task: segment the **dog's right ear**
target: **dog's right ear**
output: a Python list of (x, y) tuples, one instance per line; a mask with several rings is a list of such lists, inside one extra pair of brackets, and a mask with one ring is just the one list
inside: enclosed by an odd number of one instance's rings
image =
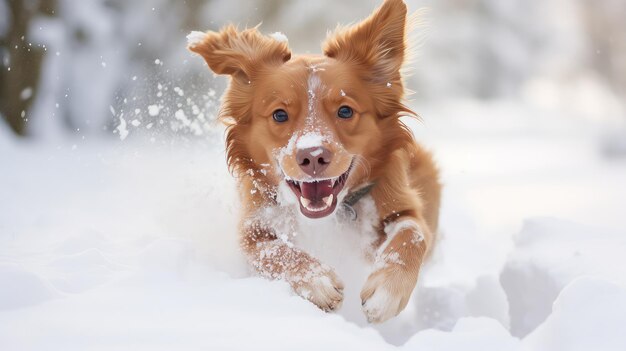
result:
[(202, 56), (212, 71), (218, 74), (231, 75), (233, 78), (247, 82), (253, 79), (255, 74), (259, 69), (271, 66), (278, 66), (291, 59), (291, 52), (286, 41), (282, 41), (263, 35), (255, 28), (247, 29), (240, 32), (230, 24), (218, 32), (192, 32), (187, 37), (189, 50)]

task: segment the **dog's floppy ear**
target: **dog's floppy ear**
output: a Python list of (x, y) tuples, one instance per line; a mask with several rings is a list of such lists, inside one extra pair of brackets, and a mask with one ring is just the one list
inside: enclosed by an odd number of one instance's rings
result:
[(260, 68), (273, 65), (281, 65), (292, 57), (286, 41), (280, 41), (263, 35), (255, 28), (247, 29), (240, 32), (231, 24), (218, 32), (193, 32), (187, 36), (189, 50), (198, 54), (204, 58), (211, 70), (217, 74), (225, 74), (247, 82), (252, 79), (256, 71)]
[(338, 29), (335, 33), (332, 33), (323, 45), (324, 54), (329, 57), (355, 64), (363, 65), (371, 74), (367, 75), (374, 81), (390, 81), (399, 78), (399, 72), (403, 64), (406, 47), (405, 39), (407, 8), (402, 0), (385, 0), (384, 4), (369, 17), (361, 22), (351, 27)]

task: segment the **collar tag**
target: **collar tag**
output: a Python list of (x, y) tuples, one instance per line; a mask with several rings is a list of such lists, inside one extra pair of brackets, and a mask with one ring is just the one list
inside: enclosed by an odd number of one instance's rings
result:
[(369, 194), (372, 189), (375, 185), (375, 183), (371, 183), (347, 195), (342, 204), (343, 210), (345, 217), (354, 221), (358, 218), (357, 212), (354, 208), (354, 206), (357, 202), (368, 194)]
[(358, 217), (356, 211), (353, 207), (349, 205), (344, 202), (342, 206), (343, 211), (341, 213), (342, 217), (354, 221), (356, 221)]

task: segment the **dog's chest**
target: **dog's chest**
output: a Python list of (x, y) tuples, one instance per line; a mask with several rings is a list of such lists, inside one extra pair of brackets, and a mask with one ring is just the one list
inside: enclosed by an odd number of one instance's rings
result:
[(366, 196), (354, 206), (358, 217), (354, 220), (347, 218), (340, 213), (321, 219), (309, 219), (300, 215), (297, 216), (297, 229), (292, 238), (293, 244), (326, 264), (339, 271), (349, 265), (356, 264), (361, 267), (370, 265), (374, 254), (373, 244), (378, 240), (378, 234), (374, 226), (378, 218), (373, 201), (370, 196)]
[(298, 216), (298, 230), (292, 238), (293, 245), (310, 254), (321, 262), (333, 268), (344, 284), (344, 302), (340, 313), (354, 321), (363, 319), (360, 309), (360, 290), (371, 271), (375, 250), (374, 243), (379, 240), (375, 225), (378, 221), (378, 217), (373, 200), (370, 196), (366, 196), (354, 206), (358, 216), (356, 220), (348, 219), (333, 215), (326, 218), (313, 220)]

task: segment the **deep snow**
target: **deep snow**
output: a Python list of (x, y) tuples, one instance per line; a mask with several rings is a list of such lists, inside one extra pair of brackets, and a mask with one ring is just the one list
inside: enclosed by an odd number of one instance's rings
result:
[(457, 101), (449, 105), (418, 108), (426, 123), (409, 122), (418, 137), (434, 150), (442, 169), (445, 186), (439, 242), (432, 259), (421, 274), (417, 295), (396, 321), (373, 328), (356, 319), (348, 297), (341, 312), (327, 315), (291, 293), (287, 285), (250, 276), (236, 246), (237, 204), (234, 181), (226, 170), (221, 140), (187, 142), (164, 138), (153, 144), (132, 136), (122, 141), (93, 140), (40, 144), (16, 140), (0, 128), (0, 336), (1, 350), (145, 349), (154, 350), (343, 349), (384, 350), (399, 347), (408, 350), (622, 350), (626, 348), (626, 288), (626, 216), (626, 160), (604, 158), (596, 132), (584, 122), (537, 114), (511, 102), (492, 105)]

